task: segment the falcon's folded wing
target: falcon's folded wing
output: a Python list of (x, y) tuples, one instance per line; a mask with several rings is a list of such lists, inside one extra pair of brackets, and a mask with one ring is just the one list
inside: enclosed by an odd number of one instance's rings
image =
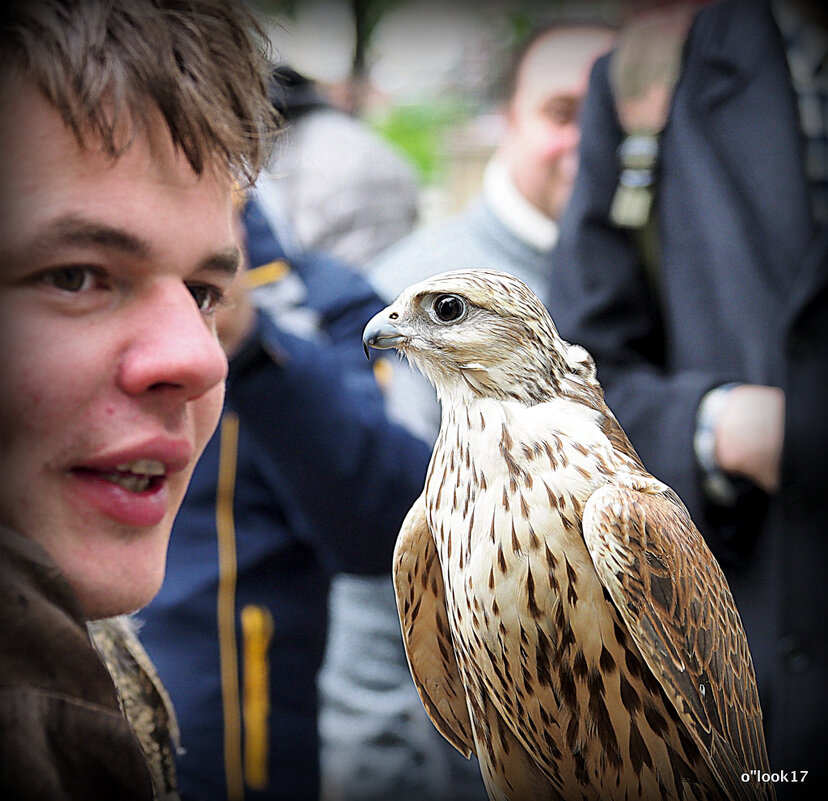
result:
[(466, 695), (457, 664), (448, 623), (444, 587), (437, 550), (426, 521), (424, 500), (422, 495), (414, 504), (403, 522), (394, 552), (394, 583), (406, 654), (414, 681), (425, 708), (436, 727), (446, 739), (468, 758), (474, 749)]
[(601, 581), (633, 637), (645, 661), (665, 691), (721, 785), (732, 799), (773, 798), (772, 785), (742, 783), (740, 776), (752, 768), (769, 770), (762, 729), (762, 714), (746, 637), (725, 577), (678, 497), (669, 488), (656, 491), (643, 481), (640, 488), (619, 483), (603, 487), (592, 496), (584, 508), (583, 536)]

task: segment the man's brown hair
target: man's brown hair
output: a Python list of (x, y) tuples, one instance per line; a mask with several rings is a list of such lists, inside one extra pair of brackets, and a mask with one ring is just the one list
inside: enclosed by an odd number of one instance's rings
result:
[(269, 67), (264, 50), (266, 39), (256, 17), (241, 0), (8, 0), (0, 8), (0, 81), (6, 83), (10, 72), (34, 81), (83, 145), (91, 139), (100, 141), (106, 153), (116, 159), (156, 107), (161, 112), (174, 142), (198, 175), (210, 164), (228, 169), (236, 178), (252, 182), (267, 160), (278, 123), (267, 93)]

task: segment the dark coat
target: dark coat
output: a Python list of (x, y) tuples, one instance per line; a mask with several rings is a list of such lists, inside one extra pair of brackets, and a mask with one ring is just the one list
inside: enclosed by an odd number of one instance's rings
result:
[[(649, 469), (678, 492), (724, 567), (745, 624), (758, 674), (773, 770), (811, 770), (810, 787), (824, 786), (816, 774), (824, 769), (823, 744), (828, 738), (826, 699), (826, 630), (828, 547), (828, 492), (823, 482), (828, 474), (828, 232), (816, 228), (809, 209), (798, 111), (780, 35), (767, 3), (752, 0), (728, 0), (699, 12), (688, 38), (683, 69), (663, 139), (656, 208), (662, 263), (653, 284), (642, 267), (633, 237), (609, 224), (608, 211), (618, 178), (617, 148), (622, 138), (609, 85), (607, 57), (596, 63), (583, 115), (580, 170), (551, 271), (548, 304), (562, 336), (592, 351), (607, 399)], [(692, 444), (699, 401), (710, 388), (732, 381), (781, 386), (787, 395), (781, 490), (770, 499), (753, 486), (743, 486), (736, 508), (716, 507), (705, 498)]]
[(151, 776), (140, 745), (122, 712), (113, 680), (91, 643), (74, 593), (46, 553), (33, 542), (0, 526), (0, 793), (3, 798), (89, 801), (117, 799), (151, 801), (153, 794)]

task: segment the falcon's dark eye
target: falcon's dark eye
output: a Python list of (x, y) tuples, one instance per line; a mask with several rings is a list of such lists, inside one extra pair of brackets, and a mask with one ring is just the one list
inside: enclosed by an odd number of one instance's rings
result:
[(445, 294), (437, 297), (434, 302), (432, 307), (434, 316), (437, 320), (444, 323), (455, 322), (464, 316), (466, 309), (466, 305), (463, 299), (455, 295)]

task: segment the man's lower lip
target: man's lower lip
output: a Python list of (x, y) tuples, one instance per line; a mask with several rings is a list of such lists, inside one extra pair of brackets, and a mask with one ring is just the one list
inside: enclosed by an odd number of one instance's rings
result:
[(159, 524), (165, 517), (169, 503), (168, 483), (165, 477), (153, 480), (145, 491), (133, 492), (116, 483), (106, 479), (101, 472), (88, 470), (74, 470), (70, 473), (74, 479), (72, 489), (76, 502), (92, 508), (120, 524), (136, 527), (147, 527)]

